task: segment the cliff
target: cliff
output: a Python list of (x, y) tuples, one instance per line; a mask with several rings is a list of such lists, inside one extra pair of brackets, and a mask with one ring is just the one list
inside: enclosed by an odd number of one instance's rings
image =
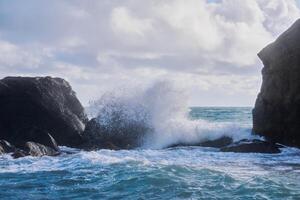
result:
[(273, 142), (281, 143), (290, 146), (300, 147), (300, 18), (274, 42), (270, 44), (258, 53), (259, 58), (262, 60), (264, 66), (262, 70), (263, 82), (253, 110), (253, 129), (254, 133), (258, 134)]

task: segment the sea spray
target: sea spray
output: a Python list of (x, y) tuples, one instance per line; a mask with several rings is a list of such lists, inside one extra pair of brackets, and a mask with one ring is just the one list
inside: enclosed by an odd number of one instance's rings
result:
[(143, 148), (152, 148), (156, 149), (163, 148), (176, 144), (186, 144), (191, 145), (208, 140), (214, 140), (226, 136), (233, 138), (235, 140), (252, 137), (250, 129), (232, 123), (216, 122), (210, 122), (201, 119), (193, 120), (189, 115), (189, 108), (188, 104), (189, 96), (184, 88), (176, 86), (170, 82), (164, 81), (155, 82), (151, 87), (117, 90), (111, 91), (106, 93), (98, 100), (93, 102), (90, 108), (92, 114), (96, 119), (98, 124), (105, 129), (105, 133), (121, 140), (134, 140), (138, 140), (136, 143)]

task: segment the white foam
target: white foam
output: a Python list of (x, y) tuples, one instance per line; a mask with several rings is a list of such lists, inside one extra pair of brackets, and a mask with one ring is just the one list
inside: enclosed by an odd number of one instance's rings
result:
[(240, 153), (225, 153), (211, 148), (195, 147), (181, 147), (183, 148), (156, 150), (149, 149), (133, 150), (122, 150), (118, 151), (106, 150), (93, 151), (89, 152), (73, 149), (74, 154), (65, 154), (55, 157), (50, 157), (46, 156), (42, 157), (27, 157), (14, 159), (8, 154), (0, 156), (0, 173), (33, 173), (42, 171), (46, 172), (57, 171), (66, 171), (79, 173), (94, 172), (103, 168), (107, 167), (113, 171), (119, 167), (123, 168), (124, 166), (137, 167), (141, 167), (144, 171), (152, 167), (156, 168), (177, 166), (184, 167), (191, 169), (202, 169), (202, 168), (226, 172), (240, 178), (250, 176), (255, 176), (268, 173), (272, 170), (280, 171), (293, 170), (298, 173), (300, 158), (300, 150), (295, 148), (285, 148), (281, 154), (258, 154), (252, 153), (246, 154)]
[[(98, 122), (103, 126), (111, 128), (115, 128), (116, 124), (121, 128), (135, 124), (141, 125), (152, 132), (147, 134), (143, 141), (143, 148), (162, 148), (177, 143), (194, 143), (209, 140), (217, 139), (223, 136), (227, 136), (231, 137), (235, 140), (252, 137), (250, 131), (242, 126), (229, 123), (220, 123), (210, 122), (203, 120), (191, 120), (188, 115), (189, 110), (188, 103), (188, 96), (183, 88), (177, 87), (169, 82), (157, 82), (148, 88), (144, 88), (126, 89), (118, 90), (104, 94), (100, 99), (92, 104), (91, 109), (96, 117), (98, 115)], [(117, 115), (118, 123), (114, 123)]]

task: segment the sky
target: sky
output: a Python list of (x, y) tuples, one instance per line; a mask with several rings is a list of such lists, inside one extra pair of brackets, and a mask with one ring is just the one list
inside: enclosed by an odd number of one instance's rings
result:
[(49, 1), (37, 0), (0, 0), (0, 78), (8, 76), (51, 76), (65, 78), (71, 85), (84, 105), (88, 105), (89, 101), (96, 99), (106, 92), (121, 88), (147, 87), (158, 81), (167, 81), (186, 89), (190, 93), (189, 106), (253, 106), (261, 84), (261, 74), (262, 64), (256, 54), (265, 46), (273, 41), (296, 20), (300, 17), (299, 6), (299, 1), (293, 0), (53, 0)]

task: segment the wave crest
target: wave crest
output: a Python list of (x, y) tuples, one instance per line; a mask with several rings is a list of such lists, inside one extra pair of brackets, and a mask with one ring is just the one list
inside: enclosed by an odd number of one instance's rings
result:
[(185, 88), (176, 87), (174, 84), (164, 81), (154, 83), (151, 87), (145, 88), (121, 90), (106, 93), (98, 100), (92, 103), (91, 108), (98, 124), (104, 129), (106, 134), (123, 139), (138, 140), (137, 145), (146, 148), (162, 148), (179, 143), (194, 144), (204, 141), (217, 139), (227, 135), (235, 140), (251, 137), (251, 131), (247, 128), (227, 123), (216, 123), (198, 119), (193, 121), (189, 116), (188, 97)]

